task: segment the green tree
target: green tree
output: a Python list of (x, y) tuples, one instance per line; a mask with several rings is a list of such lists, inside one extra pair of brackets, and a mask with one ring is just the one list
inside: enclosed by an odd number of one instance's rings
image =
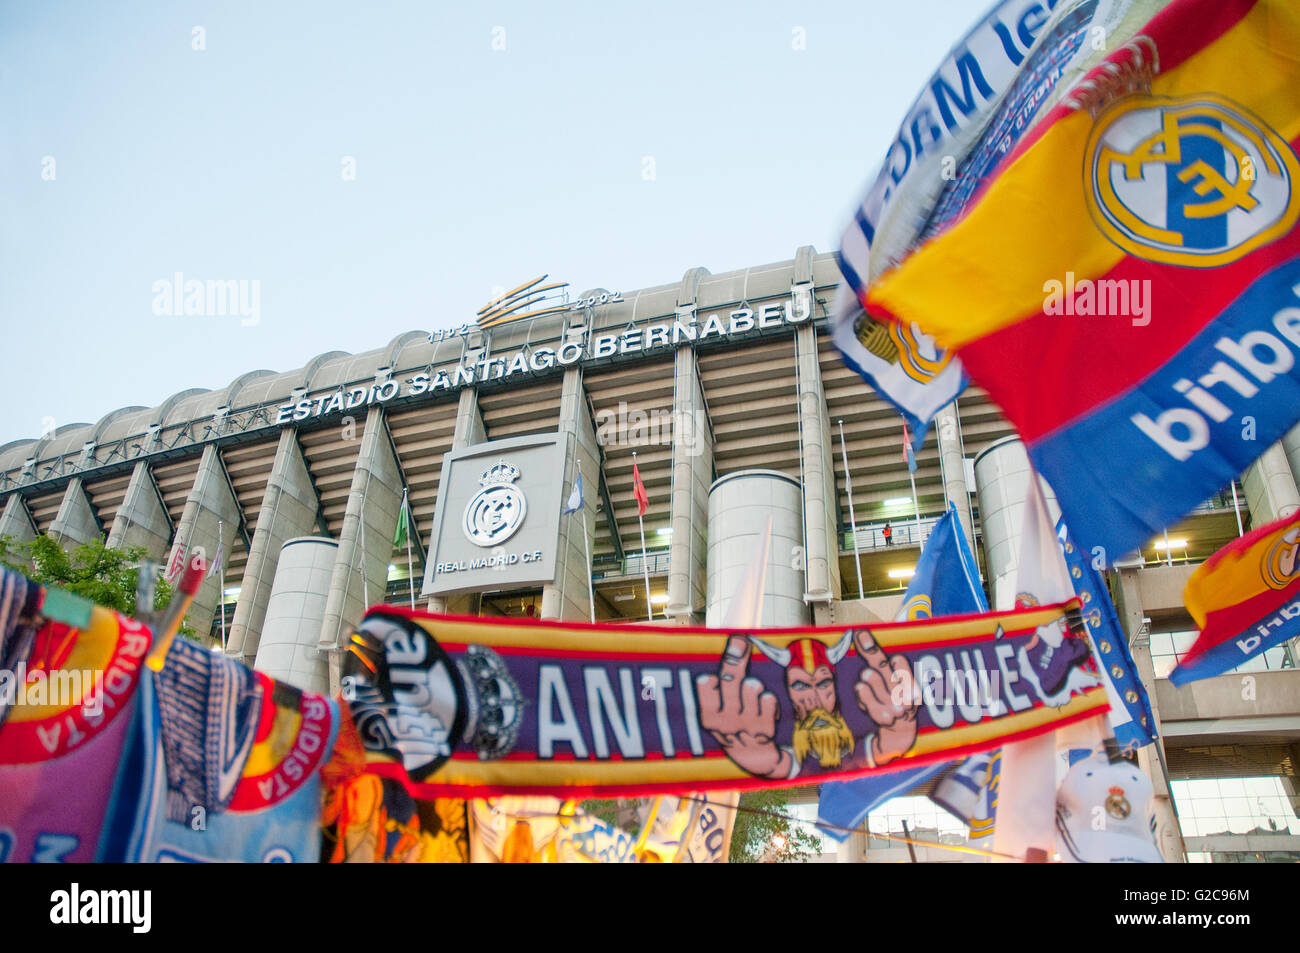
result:
[(760, 789), (742, 794), (733, 830), (729, 860), (733, 863), (778, 862), (803, 862), (820, 851), (820, 840), (810, 825), (789, 815), (789, 789)]
[[(27, 542), (18, 542), (7, 536), (0, 536), (0, 563), (43, 585), (56, 585), (100, 605), (130, 616), (135, 614), (136, 590), (141, 563), (149, 557), (146, 548), (110, 549), (101, 538), (79, 545), (69, 552), (50, 534), (42, 534)], [(156, 586), (154, 610), (165, 608), (172, 598), (175, 589), (160, 577)], [(182, 625), (180, 633), (193, 639), (193, 630)]]

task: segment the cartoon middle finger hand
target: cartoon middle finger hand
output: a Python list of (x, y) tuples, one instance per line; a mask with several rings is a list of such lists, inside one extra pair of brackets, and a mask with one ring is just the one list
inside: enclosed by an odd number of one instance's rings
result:
[(863, 669), (854, 687), (859, 707), (866, 711), (876, 725), (885, 726), (892, 724), (894, 720), (900, 716), (902, 708), (892, 696), (892, 691), (881, 675), (876, 669), (868, 667)]
[(919, 699), (910, 661), (902, 653), (889, 657), (892, 684), (891, 698), (900, 703), (902, 708), (901, 716), (905, 718), (916, 718)]

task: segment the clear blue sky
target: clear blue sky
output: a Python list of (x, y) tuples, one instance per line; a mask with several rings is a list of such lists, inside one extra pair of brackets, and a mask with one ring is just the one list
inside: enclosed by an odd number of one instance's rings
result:
[[(627, 290), (675, 281), (692, 265), (718, 272), (789, 258), (802, 243), (828, 251), (907, 107), (942, 56), (988, 5), (982, 0), (616, 4), (598, 3), (70, 2), (5, 0), (0, 7), (0, 308), (4, 324), (0, 441), (39, 435), (43, 421), (91, 421), (128, 403), (152, 406), (185, 387), (220, 388), (248, 369), (290, 370), (326, 350), (362, 351), (381, 346), (397, 333), (463, 324), (499, 288), (547, 273), (574, 286)], [(153, 284), (180, 272), (188, 279), (241, 279), (260, 282), (260, 319), (155, 315)], [(355, 157), (355, 181), (342, 177), (345, 156)], [(653, 157), (655, 178), (643, 178), (643, 157)]]

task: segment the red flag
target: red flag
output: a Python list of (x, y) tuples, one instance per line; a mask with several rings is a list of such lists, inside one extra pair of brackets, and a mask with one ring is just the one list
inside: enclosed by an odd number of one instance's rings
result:
[(1202, 632), (1169, 677), (1175, 685), (1223, 673), (1300, 633), (1300, 510), (1288, 517), (1260, 527), (1228, 544), (1195, 569), (1186, 584), (1183, 603)]
[(633, 494), (637, 503), (639, 516), (644, 516), (648, 506), (648, 498), (646, 490), (639, 473), (639, 469), (634, 459), (634, 479)]
[(164, 575), (165, 580), (174, 586), (185, 567), (186, 547), (178, 534), (175, 540)]

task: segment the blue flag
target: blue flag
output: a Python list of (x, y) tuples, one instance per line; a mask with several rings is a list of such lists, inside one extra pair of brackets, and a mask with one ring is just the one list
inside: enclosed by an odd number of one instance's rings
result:
[(583, 489), (581, 473), (579, 472), (576, 478), (564, 509), (562, 516), (577, 511), (583, 507)]
[(968, 825), (970, 840), (991, 836), (994, 830), (1001, 765), (1001, 749), (969, 756), (935, 785), (931, 800)]
[[(988, 611), (987, 601), (979, 582), (977, 565), (958, 520), (955, 507), (950, 502), (948, 512), (939, 520), (924, 547), (897, 618), (901, 621)], [(842, 842), (862, 823), (868, 813), (883, 802), (928, 781), (948, 768), (950, 763), (940, 763), (843, 782), (830, 782), (820, 787), (819, 821), (834, 828), (823, 828), (823, 834)]]
[(1056, 529), (1075, 591), (1082, 603), (1082, 612), (1099, 670), (1104, 680), (1111, 703), (1110, 721), (1114, 736), (1121, 749), (1129, 750), (1150, 744), (1155, 741), (1154, 720), (1146, 691), (1136, 671), (1127, 640), (1105, 583), (1089, 558), (1069, 537), (1064, 520), (1058, 520)]

